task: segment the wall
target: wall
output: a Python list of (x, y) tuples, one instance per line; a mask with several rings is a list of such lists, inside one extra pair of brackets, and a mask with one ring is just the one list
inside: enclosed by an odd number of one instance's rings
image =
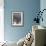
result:
[[(41, 11), (44, 9), (46, 9), (46, 4), (46, 0), (40, 0), (40, 7)], [(46, 17), (46, 10), (43, 12), (43, 17), (42, 15), (43, 19), (43, 23), (41, 20), (40, 25), (41, 25), (46, 27), (46, 19), (45, 21)]]
[[(5, 40), (10, 41), (17, 41), (21, 38), (25, 36), (29, 31), (31, 31), (32, 26), (32, 22), (34, 18), (35, 16), (36, 18), (36, 14), (35, 13), (39, 11), (40, 7), (40, 0), (4, 0), (4, 32)], [(10, 13), (13, 11), (24, 11), (24, 27), (15, 27), (11, 26), (11, 18), (12, 14)]]

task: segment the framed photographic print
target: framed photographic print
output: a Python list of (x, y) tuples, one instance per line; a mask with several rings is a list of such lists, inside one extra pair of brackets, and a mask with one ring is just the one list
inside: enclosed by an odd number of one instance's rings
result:
[(12, 12), (12, 25), (15, 26), (23, 26), (23, 12)]

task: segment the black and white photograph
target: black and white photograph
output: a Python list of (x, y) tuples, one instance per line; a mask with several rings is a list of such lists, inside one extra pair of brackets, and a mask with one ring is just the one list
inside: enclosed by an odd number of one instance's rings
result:
[(12, 25), (15, 26), (22, 26), (23, 24), (23, 12), (12, 12)]

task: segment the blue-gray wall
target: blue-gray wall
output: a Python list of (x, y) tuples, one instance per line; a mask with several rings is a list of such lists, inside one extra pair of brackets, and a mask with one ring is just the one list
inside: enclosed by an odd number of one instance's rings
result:
[[(43, 16), (43, 23), (41, 20), (40, 25), (41, 25), (46, 27), (46, 10), (43, 12), (42, 18)], [(46, 4), (46, 0), (41, 0), (40, 3), (40, 10), (43, 11), (41, 10), (46, 9)]]
[[(5, 37), (5, 40), (10, 41), (17, 41), (21, 38), (25, 36), (30, 30), (31, 32), (33, 18), (36, 17), (36, 14), (35, 14), (38, 10), (39, 12), (40, 6), (40, 0), (5, 0), (4, 3), (5, 1), (4, 6), (5, 4), (4, 11), (4, 26), (5, 30), (4, 28), (5, 33), (4, 31), (5, 35), (4, 33)], [(13, 11), (24, 11), (24, 27), (15, 27), (11, 26), (11, 15), (12, 17), (11, 12)]]

